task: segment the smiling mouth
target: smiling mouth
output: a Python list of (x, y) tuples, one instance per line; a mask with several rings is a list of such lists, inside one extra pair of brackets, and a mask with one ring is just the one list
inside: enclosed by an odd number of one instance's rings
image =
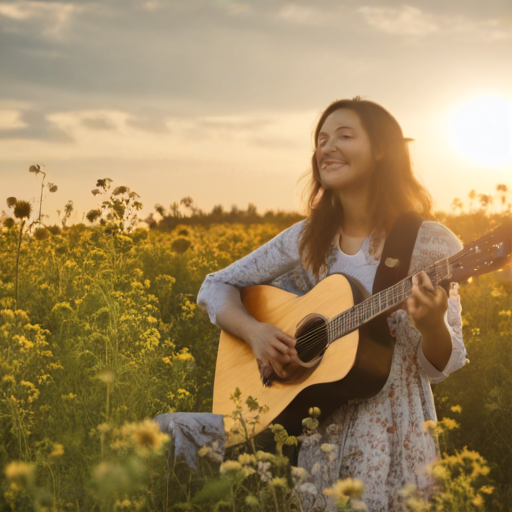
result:
[(328, 161), (327, 161), (322, 164), (322, 170), (329, 169), (340, 167), (347, 164), (343, 161), (338, 161), (330, 160)]

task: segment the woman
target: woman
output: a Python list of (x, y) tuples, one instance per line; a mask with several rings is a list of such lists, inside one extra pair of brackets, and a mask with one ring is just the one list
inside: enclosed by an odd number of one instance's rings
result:
[[(292, 226), (252, 253), (222, 270), (207, 276), (198, 295), (198, 303), (207, 309), (212, 322), (249, 343), (264, 373), (270, 367), (279, 377), (287, 377), (296, 358), (295, 340), (272, 325), (258, 322), (248, 314), (241, 302), (239, 290), (247, 286), (271, 283), (293, 293), (304, 294), (330, 273), (341, 272), (353, 277), (369, 295), (386, 237), (398, 216), (407, 211), (417, 212), (425, 219), (432, 219), (430, 195), (413, 176), (406, 140), (398, 123), (385, 109), (375, 103), (356, 99), (335, 101), (323, 112), (315, 131), (315, 150), (313, 155), (308, 218)], [(322, 425), (323, 439), (314, 436), (305, 439), (299, 454), (299, 464), (309, 471), (310, 483), (314, 483), (302, 497), (305, 510), (333, 509), (334, 505), (321, 491), (341, 478), (360, 478), (366, 486), (363, 499), (371, 511), (403, 510), (403, 500), (398, 491), (410, 482), (424, 489), (430, 484), (422, 469), (438, 455), (435, 440), (421, 427), (426, 420), (437, 420), (430, 383), (437, 383), (466, 362), (459, 299), (455, 288), (448, 299), (443, 288), (434, 287), (423, 270), (439, 259), (452, 255), (461, 249), (460, 241), (449, 229), (432, 220), (424, 220), (419, 229), (408, 274), (414, 274), (412, 294), (405, 305), (388, 319), (391, 332), (396, 338), (391, 371), (386, 384), (378, 395), (368, 400), (353, 400), (336, 410)], [(317, 448), (327, 440), (331, 446), (326, 454)]]

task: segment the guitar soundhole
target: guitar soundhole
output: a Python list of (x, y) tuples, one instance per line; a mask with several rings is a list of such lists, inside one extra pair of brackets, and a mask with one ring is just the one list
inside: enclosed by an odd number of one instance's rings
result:
[(312, 361), (323, 354), (327, 346), (328, 342), (327, 324), (325, 318), (320, 316), (314, 316), (306, 320), (299, 326), (296, 335), (296, 348), (299, 359), (304, 363), (308, 363)]

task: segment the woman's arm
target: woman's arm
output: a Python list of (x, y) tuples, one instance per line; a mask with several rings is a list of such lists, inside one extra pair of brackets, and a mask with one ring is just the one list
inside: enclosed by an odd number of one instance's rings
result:
[(212, 323), (246, 341), (251, 347), (261, 365), (270, 365), (280, 377), (286, 377), (288, 372), (283, 368), (296, 354), (294, 347), (296, 341), (272, 325), (258, 322), (247, 311), (241, 302), (240, 289), (250, 286), (267, 283), (287, 272), (300, 263), (299, 247), (300, 235), (304, 221), (293, 225), (253, 252), (222, 270), (207, 275), (198, 294), (197, 301), (199, 305), (206, 308)]
[[(415, 280), (416, 286), (413, 287), (413, 298), (408, 301), (408, 311), (411, 317), (412, 323), (423, 336), (418, 348), (418, 360), (426, 372), (431, 383), (438, 383), (445, 379), (449, 374), (463, 366), (466, 361), (466, 353), (462, 336), (462, 324), (460, 300), (456, 287), (450, 290), (450, 296), (446, 297), (444, 290), (438, 287), (435, 292), (429, 279), (420, 274)], [(457, 253), (463, 248), (459, 239), (447, 228), (439, 223), (431, 221), (425, 221), (420, 228), (411, 261), (409, 274), (415, 274), (426, 268), (436, 261)]]

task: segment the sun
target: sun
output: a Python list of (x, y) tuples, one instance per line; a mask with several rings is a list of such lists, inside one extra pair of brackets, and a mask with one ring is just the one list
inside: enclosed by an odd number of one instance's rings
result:
[(512, 99), (496, 96), (482, 96), (466, 103), (454, 110), (449, 119), (448, 130), (451, 141), (461, 156), (472, 161), (477, 164), (488, 167), (501, 167), (512, 163)]

